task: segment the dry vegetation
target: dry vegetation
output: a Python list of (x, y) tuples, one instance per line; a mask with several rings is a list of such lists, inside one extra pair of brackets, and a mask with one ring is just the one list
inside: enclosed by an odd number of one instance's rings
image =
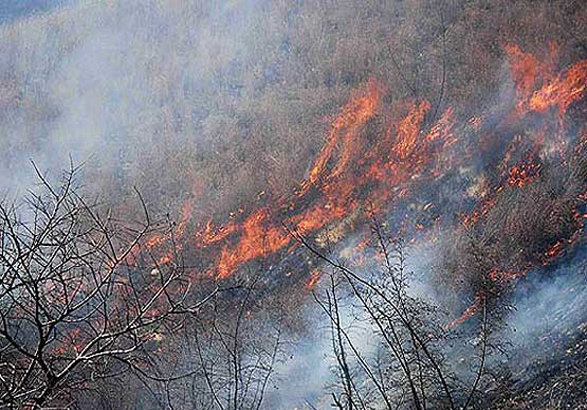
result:
[[(521, 387), (497, 371), (500, 356), (508, 345), (502, 334), (511, 300), (512, 284), (535, 268), (581, 246), (582, 210), (587, 183), (584, 100), (570, 107), (565, 160), (529, 153), (523, 145), (507, 159), (501, 142), (535, 134), (541, 125), (538, 116), (528, 118), (514, 129), (503, 118), (514, 106), (515, 88), (507, 66), (507, 45), (517, 44), (557, 72), (587, 56), (587, 9), (578, 1), (430, 1), (309, 1), (167, 2), (89, 2), (0, 25), (0, 125), (2, 185), (20, 186), (24, 157), (34, 156), (44, 169), (37, 172), (41, 186), (20, 202), (0, 202), (0, 408), (145, 408), (260, 409), (276, 403), (269, 395), (280, 382), (276, 370), (293, 348), (291, 342), (313, 330), (297, 313), (313, 296), (331, 333), (334, 381), (326, 386), (320, 400), (295, 405), (333, 405), (340, 409), (403, 408), (561, 408), (579, 403), (577, 391), (585, 387), (583, 333), (561, 337), (559, 345), (574, 344), (578, 365), (556, 364), (558, 355), (542, 368), (543, 386), (534, 379)], [(292, 195), (323, 146), (332, 120), (369, 78), (381, 84), (381, 110), (359, 130), (371, 142), (396, 119), (406, 115), (404, 102), (422, 99), (431, 102), (421, 129), (429, 128), (451, 105), (456, 123), (464, 124), (483, 107), (493, 107), (478, 139), (464, 137), (466, 155), (480, 157), (470, 169), (451, 169), (450, 151), (438, 160), (449, 169), (444, 177), (417, 186), (422, 196), (404, 208), (421, 210), (432, 226), (440, 213), (451, 216), (477, 199), (475, 223), (456, 223), (453, 234), (442, 236), (443, 250), (435, 271), (429, 273), (439, 297), (434, 300), (411, 294), (412, 277), (401, 244), (374, 219), (367, 264), (355, 271), (337, 258), (337, 241), (361, 220), (354, 214), (314, 238), (285, 225), (301, 248), (288, 241), (287, 257), (259, 258), (235, 275), (218, 282), (205, 273), (211, 256), (193, 243), (175, 243), (175, 232), (202, 228), (210, 218), (222, 221)], [(88, 159), (77, 186), (73, 171), (56, 187), (43, 170), (60, 168), (69, 150), (79, 163)], [(522, 160), (533, 165), (532, 180), (508, 182), (509, 169)], [(169, 239), (171, 256), (164, 264), (151, 251), (153, 234)], [(330, 268), (312, 294), (307, 281), (307, 267), (321, 264)], [(375, 349), (362, 351), (362, 342), (355, 339), (357, 328), (368, 331)], [(467, 325), (460, 328), (448, 323), (470, 306)], [(474, 188), (483, 194), (463, 199), (450, 196)], [(181, 208), (191, 203), (192, 217), (182, 223)], [(273, 277), (280, 262), (289, 280)], [(572, 392), (558, 390), (561, 383), (573, 383)]]
[[(99, 174), (100, 188), (117, 197), (131, 192), (128, 187), (136, 183), (148, 202), (166, 210), (175, 200), (194, 195), (203, 214), (224, 215), (254, 200), (256, 195), (270, 185), (273, 196), (287, 193), (302, 176), (321, 143), (328, 125), (324, 118), (332, 115), (348, 98), (350, 90), (372, 75), (388, 84), (390, 101), (401, 101), (418, 96), (444, 107), (449, 103), (466, 119), (470, 108), (492, 103), (505, 80), (503, 44), (521, 44), (527, 52), (546, 55), (545, 44), (555, 40), (560, 46), (561, 67), (585, 54), (585, 10), (576, 2), (488, 2), (466, 1), (442, 2), (417, 1), (379, 2), (279, 2), (229, 6), (164, 4), (157, 8), (128, 3), (106, 7), (86, 6), (4, 26), (0, 35), (9, 50), (2, 64), (2, 132), (6, 142), (2, 154), (8, 169), (17, 170), (21, 167), (13, 159), (46, 149), (57, 155), (68, 146), (59, 143), (79, 143), (76, 152), (82, 161), (91, 152), (96, 158), (90, 172)], [(92, 106), (88, 99), (109, 100), (122, 91), (131, 104), (115, 108)], [(98, 71), (101, 63), (88, 56), (92, 51), (109, 63), (108, 81)], [(68, 70), (67, 61), (89, 58), (83, 69)], [(61, 91), (34, 84), (73, 89), (73, 96)], [(77, 80), (98, 83), (83, 91)], [(75, 115), (89, 116), (93, 109), (95, 119), (68, 119)], [(43, 49), (46, 60), (32, 50)], [(82, 106), (71, 113), (69, 104)]]

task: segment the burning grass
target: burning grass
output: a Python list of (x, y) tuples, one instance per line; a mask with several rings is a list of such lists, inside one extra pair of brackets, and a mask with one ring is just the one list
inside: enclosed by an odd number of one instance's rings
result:
[[(506, 295), (516, 281), (533, 270), (539, 270), (541, 266), (555, 264), (563, 254), (573, 251), (582, 234), (584, 222), (583, 212), (585, 205), (583, 194), (587, 188), (587, 158), (585, 150), (571, 150), (568, 160), (540, 164), (533, 168), (542, 170), (529, 179), (525, 174), (523, 183), (511, 184), (512, 174), (508, 177), (506, 185), (501, 185), (481, 204), (481, 208), (473, 212), (473, 218), (467, 218), (454, 234), (455, 244), (445, 250), (445, 268), (436, 280), (453, 289), (456, 295), (474, 295), (475, 300)], [(478, 302), (474, 302), (457, 321), (462, 322), (476, 313)]]
[[(70, 16), (66, 11), (41, 20), (33, 31), (28, 21), (0, 27), (0, 41), (17, 38), (13, 53), (1, 63), (0, 132), (62, 141), (62, 129), (84, 136), (87, 127), (109, 142), (87, 148), (102, 151), (98, 165), (87, 173), (93, 190), (103, 192), (125, 209), (121, 219), (133, 220), (138, 211), (127, 199), (132, 185), (137, 184), (149, 204), (162, 213), (172, 209), (165, 230), (153, 229), (131, 247), (123, 262), (132, 269), (140, 267), (150, 280), (178, 266), (184, 269), (188, 286), (248, 285), (256, 270), (265, 272), (241, 316), (246, 322), (286, 300), (293, 313), (328, 276), (293, 238), (301, 235), (320, 250), (342, 250), (338, 256), (362, 269), (370, 269), (366, 227), (373, 218), (383, 221), (393, 237), (403, 237), (411, 244), (433, 243), (443, 248), (442, 268), (432, 278), (453, 313), (452, 330), (476, 326), (481, 308), (506, 309), (512, 288), (526, 276), (556, 265), (581, 245), (587, 195), (587, 133), (584, 125), (587, 67), (583, 10), (574, 2), (456, 2), (445, 5), (422, 1), (325, 3), (303, 2), (236, 2), (220, 12), (213, 7), (192, 8), (170, 1), (160, 8), (139, 7), (141, 11), (119, 35), (132, 38), (131, 46), (93, 44), (88, 33), (117, 29), (133, 12), (134, 1), (102, 8), (94, 22), (76, 25), (82, 14), (75, 7), (70, 29), (60, 29)], [(35, 63), (42, 67), (30, 74), (27, 61), (36, 61), (36, 51), (28, 53), (29, 33), (55, 40), (56, 57)], [(25, 138), (8, 144), (1, 159), (18, 158), (40, 142)], [(92, 52), (113, 65), (107, 80), (85, 62)], [(239, 298), (230, 294), (214, 305), (229, 316)], [(76, 329), (71, 333), (69, 353), (77, 353), (80, 336)], [(76, 63), (90, 80), (77, 90)], [(242, 22), (236, 16), (250, 5), (255, 9)], [(96, 107), (123, 100), (119, 107), (100, 111)], [(223, 343), (221, 332), (207, 335), (216, 343)], [(229, 34), (207, 27), (230, 26)], [(201, 322), (205, 334), (213, 321)], [(232, 336), (236, 348), (239, 342), (237, 328)], [(157, 332), (152, 338), (159, 344), (163, 336)], [(49, 286), (46, 297), (52, 298), (55, 290)], [(131, 60), (131, 67), (113, 62)], [(47, 152), (60, 151), (58, 143)]]

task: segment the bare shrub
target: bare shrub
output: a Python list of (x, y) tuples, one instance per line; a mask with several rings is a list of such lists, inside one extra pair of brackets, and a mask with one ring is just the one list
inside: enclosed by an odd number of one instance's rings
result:
[(71, 168), (58, 186), (51, 185), (39, 172), (40, 187), (17, 205), (4, 201), (0, 204), (0, 405), (10, 407), (67, 406), (74, 392), (90, 387), (94, 382), (132, 370), (146, 376), (152, 374), (149, 357), (156, 351), (162, 334), (182, 324), (181, 315), (194, 311), (204, 302), (186, 303), (190, 287), (181, 265), (174, 263), (146, 268), (133, 262), (149, 256), (141, 254), (141, 241), (154, 226), (141, 199), (143, 214), (141, 220), (131, 224), (121, 222), (96, 202), (88, 203), (76, 186), (76, 169)]

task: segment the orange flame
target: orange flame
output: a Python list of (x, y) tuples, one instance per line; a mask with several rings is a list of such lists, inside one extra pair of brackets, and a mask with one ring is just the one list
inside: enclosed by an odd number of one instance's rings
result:
[[(419, 184), (441, 177), (465, 161), (451, 149), (462, 137), (460, 130), (475, 133), (480, 130), (485, 115), (468, 116), (462, 129), (455, 129), (455, 112), (449, 106), (436, 122), (431, 125), (429, 116), (431, 104), (424, 99), (397, 105), (392, 109), (383, 104), (384, 85), (372, 78), (365, 85), (351, 92), (349, 100), (332, 121), (324, 146), (313, 162), (293, 199), (273, 199), (268, 195), (265, 205), (247, 213), (241, 210), (232, 214), (224, 224), (215, 225), (210, 218), (203, 229), (195, 233), (194, 243), (197, 248), (212, 248), (217, 251), (214, 264), (207, 272), (218, 278), (226, 278), (247, 262), (296, 246), (282, 224), (305, 235), (316, 233), (327, 227), (347, 225), (368, 206), (375, 214), (393, 209), (394, 204), (414, 191)], [(554, 106), (562, 116), (570, 106), (583, 97), (587, 72), (587, 60), (581, 61), (560, 74), (555, 74), (557, 51), (556, 43), (551, 43), (546, 57), (540, 58), (525, 52), (515, 45), (505, 45), (516, 89), (515, 120), (532, 111), (542, 114)], [(502, 169), (506, 174), (504, 184), (494, 189), (496, 193), (507, 186), (520, 187), (529, 183), (540, 171), (540, 165), (529, 163)], [(463, 224), (473, 224), (490, 210), (494, 203), (493, 195), (487, 195), (472, 214), (465, 217)], [(152, 235), (144, 246), (148, 249), (163, 249), (170, 238), (165, 235)], [(376, 118), (384, 123), (386, 129), (377, 135), (369, 135), (367, 125)], [(178, 227), (178, 236), (183, 237), (189, 217), (187, 210)], [(173, 258), (169, 252), (160, 257), (159, 261), (168, 262)], [(414, 221), (417, 230), (426, 231), (427, 225)]]
[(555, 78), (539, 90), (533, 93), (528, 102), (529, 108), (534, 111), (541, 112), (545, 112), (552, 107), (557, 107), (560, 116), (563, 116), (571, 104), (581, 99), (587, 86), (587, 60), (582, 60)]
[(216, 277), (220, 278), (224, 278), (232, 274), (237, 267), (250, 260), (273, 253), (283, 248), (290, 242), (291, 238), (287, 231), (278, 227), (270, 226), (270, 214), (269, 210), (262, 208), (249, 216), (242, 225), (242, 236), (235, 247), (227, 246), (223, 247), (217, 267)]
[(525, 164), (517, 165), (511, 168), (509, 172), (509, 176), (507, 181), (509, 185), (521, 187), (529, 183), (539, 174), (540, 168), (540, 164), (535, 164), (531, 163), (529, 164)]
[(321, 271), (318, 269), (314, 269), (311, 274), (311, 275), (306, 284), (305, 287), (306, 290), (309, 291), (313, 290), (319, 281), (321, 277)]

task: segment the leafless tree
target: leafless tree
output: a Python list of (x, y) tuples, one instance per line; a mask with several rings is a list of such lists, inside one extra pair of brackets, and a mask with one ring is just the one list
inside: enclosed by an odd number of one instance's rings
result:
[(138, 222), (122, 222), (100, 203), (84, 199), (76, 182), (77, 169), (72, 166), (59, 184), (51, 184), (37, 169), (40, 185), (20, 202), (0, 202), (0, 407), (11, 408), (70, 407), (74, 392), (88, 388), (95, 382), (132, 370), (146, 377), (168, 379), (176, 376), (152, 373), (150, 357), (156, 352), (167, 331), (181, 327), (184, 315), (194, 312), (216, 293), (217, 289), (201, 301), (190, 303), (188, 296), (191, 286), (178, 257), (163, 265), (157, 263), (143, 243), (156, 227), (151, 219), (145, 203), (138, 194), (142, 215)]
[[(360, 273), (336, 259), (332, 252), (326, 252), (316, 246), (307, 238), (295, 232), (291, 232), (304, 246), (333, 270), (321, 292), (316, 291), (314, 297), (330, 321), (333, 349), (339, 381), (333, 396), (335, 406), (341, 409), (401, 408), (429, 409), (433, 408), (468, 409), (476, 403), (479, 390), (487, 374), (486, 365), (493, 346), (491, 339), (491, 321), (485, 301), (480, 301), (482, 307), (473, 349), (466, 349), (468, 361), (473, 364), (473, 371), (460, 376), (448, 360), (449, 346), (458, 339), (456, 331), (451, 327), (439, 307), (429, 300), (415, 296), (409, 292), (411, 275), (406, 266), (406, 245), (400, 240), (391, 240), (384, 227), (374, 220), (372, 226), (374, 249), (373, 259), (378, 262), (363, 267)], [(353, 329), (359, 326), (375, 335), (375, 353), (366, 351)], [(360, 314), (342, 314), (342, 303), (350, 303)], [(360, 323), (351, 325), (349, 317)], [(470, 336), (459, 341), (471, 342)]]
[(215, 296), (211, 301), (197, 316), (193, 316), (185, 333), (188, 349), (192, 356), (193, 366), (197, 370), (189, 381), (195, 394), (191, 399), (191, 406), (198, 408), (223, 409), (261, 409), (267, 392), (275, 372), (275, 366), (281, 357), (285, 341), (279, 319), (272, 309), (265, 309), (259, 306), (263, 298), (259, 295), (262, 270), (250, 276), (248, 280), (236, 279), (240, 284), (230, 287), (231, 290)]

